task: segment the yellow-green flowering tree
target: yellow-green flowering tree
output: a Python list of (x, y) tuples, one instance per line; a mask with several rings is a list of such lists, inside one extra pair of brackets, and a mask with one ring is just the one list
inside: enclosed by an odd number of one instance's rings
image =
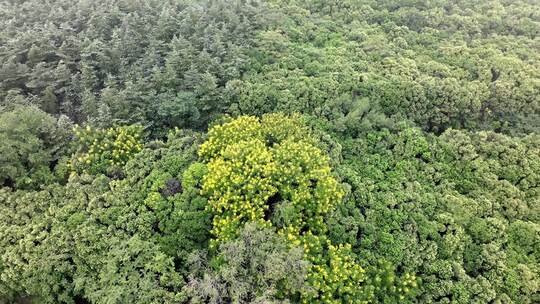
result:
[(91, 174), (104, 173), (109, 173), (120, 168), (136, 153), (140, 152), (143, 147), (141, 138), (143, 129), (138, 125), (133, 125), (129, 126), (122, 126), (105, 129), (92, 128), (88, 126), (84, 128), (77, 126), (74, 130), (77, 142), (77, 151), (70, 162), (72, 171), (79, 173), (87, 173)]
[(344, 192), (332, 172), (328, 157), (316, 145), (317, 141), (302, 123), (300, 117), (280, 114), (267, 114), (260, 119), (252, 116), (244, 116), (210, 128), (206, 142), (201, 145), (199, 154), (208, 166), (208, 173), (203, 180), (202, 192), (209, 198), (208, 207), (213, 215), (213, 247), (236, 238), (246, 223), (255, 222), (265, 227), (273, 227), (293, 245), (303, 248), (305, 260), (310, 262), (307, 280), (311, 288), (300, 296), (303, 303), (367, 303), (373, 297), (371, 288), (363, 288), (365, 277), (364, 270), (356, 261), (349, 244), (332, 244), (326, 236), (327, 229), (324, 218), (341, 200)]

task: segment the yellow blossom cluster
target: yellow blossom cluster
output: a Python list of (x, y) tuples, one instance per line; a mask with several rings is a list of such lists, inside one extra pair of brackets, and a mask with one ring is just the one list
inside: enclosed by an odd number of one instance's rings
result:
[(288, 226), (278, 231), (279, 234), (285, 236), (288, 241), (294, 246), (299, 246), (303, 248), (304, 252), (304, 258), (311, 264), (308, 274), (308, 280), (312, 289), (302, 295), (302, 299), (303, 303), (368, 303), (372, 299), (371, 295), (361, 288), (361, 284), (365, 281), (365, 270), (355, 261), (355, 257), (352, 253), (350, 244), (344, 244), (334, 245), (327, 239), (325, 235), (317, 235), (309, 231), (301, 234), (296, 227)]
[[(365, 278), (365, 271), (354, 259), (354, 255), (352, 255), (350, 244), (331, 245), (330, 241), (326, 240), (325, 252), (309, 255), (312, 266), (308, 275), (308, 279), (315, 292), (305, 295), (303, 299), (303, 303), (369, 303), (369, 298), (364, 295), (363, 291), (360, 287)], [(322, 247), (321, 241), (316, 244)]]
[(297, 141), (301, 140), (313, 145), (316, 141), (310, 135), (309, 129), (303, 125), (299, 124), (300, 116), (296, 115), (287, 116), (282, 114), (265, 114), (261, 119), (251, 116), (242, 116), (223, 124), (212, 127), (208, 132), (208, 139), (200, 147), (199, 154), (203, 159), (208, 160), (219, 155), (228, 146), (243, 141), (258, 139), (262, 141), (269, 146), (286, 140)]
[(73, 129), (76, 136), (78, 150), (70, 162), (72, 171), (77, 172), (84, 172), (93, 174), (106, 172), (110, 168), (123, 166), (134, 154), (142, 150), (143, 147), (141, 139), (142, 135), (142, 127), (137, 125), (126, 126), (103, 129), (92, 128), (88, 126), (84, 128), (78, 126)]
[(209, 196), (209, 208), (214, 213), (213, 226), (212, 232), (218, 242), (224, 241), (235, 237), (243, 224), (250, 221), (259, 221), (264, 224), (264, 213), (267, 208), (266, 202), (277, 190), (272, 179), (275, 170), (275, 165), (272, 161), (272, 155), (260, 140), (242, 141), (234, 145), (230, 145), (223, 150), (221, 157), (215, 158), (208, 163), (208, 172), (203, 181), (202, 193)]
[(201, 146), (199, 150), (199, 155), (204, 159), (208, 160), (217, 156), (230, 145), (243, 141), (255, 139), (261, 139), (262, 135), (260, 127), (260, 122), (257, 118), (249, 116), (243, 116), (225, 124), (212, 127), (208, 132), (208, 139)]
[(314, 140), (304, 126), (300, 124), (297, 117), (291, 117), (280, 114), (267, 114), (262, 119), (246, 116), (212, 128), (206, 142), (202, 144), (199, 152), (201, 157), (208, 161), (208, 172), (203, 183), (203, 194), (209, 197), (209, 208), (215, 213), (213, 233), (217, 240), (226, 240), (234, 237), (238, 227), (249, 221), (262, 220), (271, 223), (268, 213), (270, 207), (268, 201), (272, 196), (290, 202), (295, 211), (284, 220), (283, 226), (292, 225), (301, 230), (309, 230), (319, 233), (325, 232), (326, 228), (323, 222), (324, 217), (342, 197), (343, 193), (337, 181), (332, 175), (328, 158), (318, 148), (311, 144)]

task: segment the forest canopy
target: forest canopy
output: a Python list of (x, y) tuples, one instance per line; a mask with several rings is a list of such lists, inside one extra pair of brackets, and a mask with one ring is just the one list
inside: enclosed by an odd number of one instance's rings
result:
[(430, 1), (277, 0), (9, 0), (0, 2), (0, 304), (15, 303), (217, 303), (540, 303), (540, 2), (520, 0)]

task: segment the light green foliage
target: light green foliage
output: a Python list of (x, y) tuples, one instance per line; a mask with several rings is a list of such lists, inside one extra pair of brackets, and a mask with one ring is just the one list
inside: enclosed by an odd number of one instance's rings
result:
[(523, 1), (503, 2), (491, 1), (447, 3), (443, 1), (433, 1), (428, 3), (397, 1), (336, 1), (328, 2), (308, 0), (304, 1), (269, 1), (284, 14), (279, 23), (258, 34), (257, 44), (250, 59), (249, 72), (241, 79), (230, 82), (232, 102), (229, 112), (241, 114), (260, 114), (276, 111), (308, 113), (330, 121), (332, 129), (348, 135), (354, 135), (382, 127), (391, 127), (394, 120), (410, 119), (426, 130), (439, 133), (450, 127), (456, 128), (501, 130), (509, 133), (538, 130), (540, 100), (537, 93), (540, 89), (538, 46), (535, 38), (539, 31), (530, 29), (539, 22), (526, 12), (538, 11), (538, 5)]
[(182, 290), (187, 276), (187, 257), (191, 251), (205, 248), (209, 238), (210, 216), (204, 209), (206, 200), (198, 195), (200, 181), (205, 172), (203, 165), (188, 166), (196, 157), (197, 135), (173, 131), (166, 142), (152, 149), (145, 149), (126, 164), (124, 169), (125, 179), (113, 181), (102, 175), (73, 175), (65, 186), (52, 185), (39, 192), (28, 192), (18, 191), (11, 194), (6, 188), (0, 191), (0, 296), (8, 299), (29, 294), (39, 303), (76, 303), (83, 301), (94, 303), (170, 303), (183, 301), (185, 294)]
[(107, 178), (95, 179), (87, 178), (79, 180), (72, 180), (65, 186), (52, 186), (45, 191), (32, 193), (4, 196), (1, 203), (3, 214), (10, 214), (1, 218), (3, 244), (0, 256), (1, 264), (1, 294), (23, 295), (27, 294), (33, 296), (37, 303), (75, 303), (84, 299), (93, 303), (127, 301), (131, 302), (146, 303), (158, 300), (172, 301), (181, 297), (180, 289), (183, 284), (180, 274), (176, 272), (173, 258), (163, 253), (156, 241), (144, 235), (151, 230), (151, 226), (138, 226), (130, 228), (123, 228), (132, 223), (125, 220), (131, 214), (121, 206), (113, 203), (109, 209), (105, 193), (108, 189)]
[(0, 143), (0, 186), (9, 186), (21, 189), (35, 189), (55, 181), (56, 177), (51, 170), (62, 155), (67, 152), (63, 144), (70, 135), (70, 122), (65, 117), (57, 119), (32, 106), (15, 105), (11, 110), (0, 108)]
[[(538, 299), (540, 273), (537, 260), (538, 250), (529, 246), (538, 242), (538, 167), (540, 163), (538, 136), (532, 135), (522, 138), (514, 138), (490, 132), (471, 133), (450, 129), (438, 137), (422, 135), (421, 130), (406, 128), (396, 133), (385, 131), (371, 133), (364, 139), (344, 141), (345, 162), (338, 170), (351, 189), (344, 204), (332, 218), (331, 239), (341, 242), (350, 242), (354, 252), (364, 258), (359, 261), (366, 270), (381, 268), (378, 260), (386, 260), (400, 269), (393, 277), (404, 276), (407, 271), (415, 272), (421, 281), (418, 300), (424, 302), (446, 303), (450, 301), (462, 303), (498, 301), (520, 303), (535, 303)], [(523, 242), (515, 240), (517, 231), (523, 235)]]
[(90, 221), (86, 209), (91, 197), (98, 197), (104, 189), (96, 184), (87, 183), (71, 183), (64, 187), (53, 185), (43, 191), (35, 192), (18, 191), (10, 194), (6, 188), (1, 191), (0, 196), (1, 220), (0, 239), (2, 243), (0, 247), (0, 295), (4, 296), (27, 295), (35, 296), (42, 303), (74, 303), (74, 287), (73, 278), (77, 256), (75, 252), (78, 245), (73, 241), (81, 237), (81, 224)]
[(73, 172), (94, 174), (103, 173), (111, 173), (119, 169), (135, 154), (142, 150), (142, 127), (137, 125), (128, 126), (103, 129), (97, 129), (89, 127), (83, 128), (77, 126), (74, 130), (76, 141), (77, 151), (73, 156), (70, 163)]

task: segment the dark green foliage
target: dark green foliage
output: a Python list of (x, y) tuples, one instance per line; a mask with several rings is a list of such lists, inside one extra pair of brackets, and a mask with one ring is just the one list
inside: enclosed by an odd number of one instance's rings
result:
[(19, 94), (48, 113), (63, 113), (78, 122), (85, 120), (104, 128), (114, 123), (138, 123), (152, 126), (152, 133), (161, 134), (169, 127), (203, 128), (221, 113), (258, 115), (275, 111), (310, 113), (332, 121), (337, 131), (352, 134), (391, 124), (389, 117), (412, 120), (425, 130), (441, 133), (448, 128), (487, 129), (513, 133), (531, 132), (539, 129), (539, 62), (537, 4), (524, 1), (429, 2), (381, 1), (293, 1), (273, 0), (197, 1), (181, 0), (159, 1), (79, 1), (68, 4), (58, 1), (33, 1), (5, 2), (0, 5), (0, 51), (0, 100), (5, 104), (11, 94)]
[(64, 113), (76, 121), (87, 120), (105, 128), (113, 124), (139, 123), (152, 126), (152, 131), (160, 132), (165, 128), (178, 126), (200, 128), (227, 107), (225, 84), (229, 81), (240, 77), (247, 62), (247, 52), (253, 43), (254, 32), (264, 27), (271, 15), (262, 1), (210, 1), (162, 0), (140, 1), (85, 0), (73, 2), (51, 1), (3, 2), (0, 6), (0, 62), (0, 100), (4, 100), (11, 90), (17, 90), (49, 113)]
[[(188, 253), (196, 249), (205, 249), (210, 236), (211, 217), (209, 212), (205, 211), (206, 199), (199, 195), (201, 190), (202, 178), (206, 172), (206, 168), (202, 164), (192, 163), (196, 158), (199, 139), (197, 135), (185, 133), (181, 131), (171, 131), (166, 146), (155, 149), (145, 149), (125, 166), (126, 178), (115, 183), (111, 199), (118, 201), (126, 210), (130, 210), (130, 225), (141, 225), (151, 228), (144, 235), (156, 239), (165, 253), (183, 263)], [(136, 210), (144, 210), (144, 217)], [(186, 270), (179, 266), (178, 270)]]

